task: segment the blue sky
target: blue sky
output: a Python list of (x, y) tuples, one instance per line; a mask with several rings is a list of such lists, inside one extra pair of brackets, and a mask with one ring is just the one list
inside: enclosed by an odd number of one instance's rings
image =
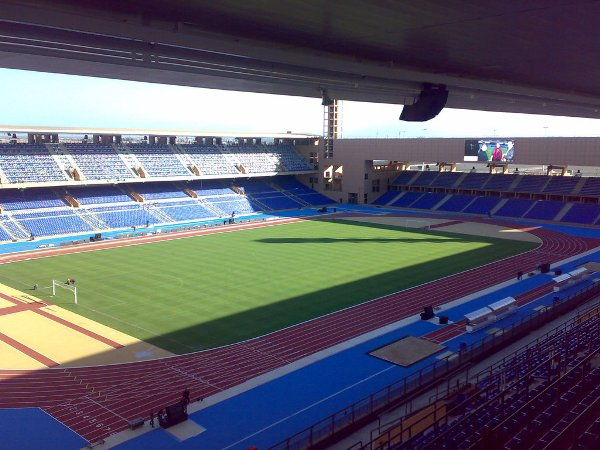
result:
[[(322, 133), (322, 107), (319, 99), (224, 91), (106, 79), (5, 69), (0, 69), (0, 80), (3, 87), (2, 102), (4, 107), (0, 108), (0, 125), (61, 126), (70, 127), (112, 127), (158, 129), (187, 129), (208, 131), (277, 132), (291, 131), (318, 135)], [(403, 138), (416, 137), (495, 137), (550, 136), (600, 136), (600, 120), (445, 109), (436, 118), (424, 123), (399, 122), (398, 117), (402, 107), (397, 105), (343, 102), (343, 137)]]

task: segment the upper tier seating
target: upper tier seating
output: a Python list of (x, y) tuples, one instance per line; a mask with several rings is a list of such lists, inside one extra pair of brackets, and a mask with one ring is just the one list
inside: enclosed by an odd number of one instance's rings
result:
[(588, 178), (578, 194), (583, 195), (600, 196), (600, 177), (591, 177)]
[(458, 188), (465, 189), (482, 189), (482, 188), (490, 178), (492, 176), (488, 173), (467, 173), (461, 182)]
[(468, 195), (462, 195), (456, 194), (453, 195), (439, 207), (437, 209), (441, 211), (458, 212), (462, 211), (466, 206), (472, 202), (476, 197)]
[(596, 204), (583, 204), (575, 203), (560, 220), (562, 222), (570, 222), (584, 224), (594, 224), (598, 218), (600, 214), (600, 205)]
[(4, 173), (9, 183), (25, 183), (38, 182), (65, 181), (68, 179), (66, 174), (60, 168), (54, 159), (49, 153), (45, 145), (15, 144), (0, 144), (0, 168)]
[(474, 201), (467, 206), (462, 212), (464, 213), (479, 214), (489, 214), (494, 207), (498, 204), (501, 199), (498, 197), (477, 197)]
[(581, 179), (579, 177), (557, 176), (553, 176), (545, 187), (543, 191), (544, 193), (555, 194), (571, 194)]
[(510, 187), (515, 180), (519, 175), (509, 174), (492, 174), (487, 182), (483, 187), (485, 190), (504, 191), (508, 191)]
[(13, 189), (9, 190), (0, 190), (0, 204), (4, 210), (20, 210), (44, 208), (61, 207), (65, 206), (64, 201), (59, 198), (52, 190), (45, 188), (32, 188), (34, 189), (17, 190)]
[(548, 201), (543, 200), (535, 202), (535, 204), (524, 217), (529, 219), (548, 220), (553, 220), (565, 205), (565, 203), (558, 201)]
[(413, 186), (431, 186), (434, 181), (440, 174), (440, 172), (434, 171), (423, 171), (412, 183)]
[(524, 176), (521, 176), (521, 179), (517, 185), (513, 190), (517, 192), (522, 192), (541, 193), (546, 185), (550, 180), (551, 177), (547, 176), (537, 175), (535, 176), (528, 175)]
[(447, 187), (449, 188), (454, 186), (454, 185), (463, 174), (462, 172), (441, 172), (438, 177), (434, 179), (430, 186), (435, 187)]
[(529, 199), (508, 199), (505, 204), (500, 207), (494, 214), (498, 216), (511, 217), (520, 217), (532, 207), (534, 201)]
[(194, 144), (190, 145), (180, 145), (180, 148), (186, 153), (188, 153), (196, 165), (202, 175), (220, 175), (224, 176), (232, 174), (238, 175), (239, 172), (232, 162), (227, 158), (223, 154), (220, 147), (212, 145), (205, 145)]
[(132, 202), (133, 200), (116, 186), (95, 186), (91, 187), (71, 188), (66, 192), (78, 200), (81, 205), (112, 203), (127, 202)]
[(140, 162), (147, 175), (154, 177), (188, 177), (193, 175), (183, 164), (172, 151), (169, 145), (128, 144), (127, 146)]
[(308, 171), (312, 169), (308, 163), (294, 150), (293, 146), (285, 144), (277, 145), (243, 145), (226, 147), (226, 152), (230, 154), (243, 165), (247, 173), (283, 172), (288, 171)]
[(119, 155), (111, 145), (81, 144), (62, 144), (75, 161), (80, 170), (81, 174), (88, 180), (123, 180), (136, 177), (132, 172), (125, 164)]
[(390, 184), (395, 185), (400, 185), (398, 186), (408, 185), (409, 183), (419, 172), (413, 171), (401, 171), (394, 181)]

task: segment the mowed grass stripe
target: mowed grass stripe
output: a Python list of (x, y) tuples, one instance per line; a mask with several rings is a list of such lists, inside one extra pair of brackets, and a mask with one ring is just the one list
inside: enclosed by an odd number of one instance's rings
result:
[[(305, 221), (299, 223), (190, 238), (12, 263), (0, 267), (0, 282), (22, 290), (30, 288), (34, 283), (47, 287), (52, 279), (64, 280), (68, 277), (76, 279), (79, 292), (79, 306), (73, 305), (71, 293), (62, 292), (52, 301), (66, 308), (168, 350), (179, 353), (218, 346), (259, 335), (400, 290), (534, 248), (535, 244), (505, 240), (491, 239), (430, 231), (425, 233), (388, 226), (346, 221)], [(49, 298), (49, 291), (36, 292), (41, 298)]]

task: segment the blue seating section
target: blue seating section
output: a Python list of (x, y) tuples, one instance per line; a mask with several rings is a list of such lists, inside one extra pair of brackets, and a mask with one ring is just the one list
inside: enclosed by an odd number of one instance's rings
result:
[(548, 201), (542, 200), (536, 202), (529, 212), (524, 216), (526, 218), (542, 220), (553, 220), (565, 205), (565, 203), (558, 201)]
[[(440, 174), (440, 172), (434, 171), (422, 171), (418, 177), (412, 184), (414, 186), (431, 186), (434, 181)], [(446, 175), (444, 172), (442, 176)]]
[(447, 194), (435, 193), (424, 193), (421, 197), (411, 204), (411, 208), (426, 209), (431, 209), (444, 198)]
[(571, 194), (581, 179), (582, 178), (577, 177), (561, 176), (551, 176), (549, 182), (544, 188), (543, 192), (550, 194)]
[(490, 179), (491, 175), (488, 173), (467, 173), (463, 179), (458, 187), (462, 189), (481, 189), (486, 183)]
[(335, 202), (326, 196), (316, 192), (301, 194), (297, 195), (298, 198), (310, 205), (318, 206), (323, 205), (334, 203)]
[(511, 217), (520, 217), (531, 208), (534, 202), (533, 200), (527, 199), (509, 199), (506, 203), (499, 208), (494, 214), (498, 216)]
[(534, 176), (530, 175), (522, 175), (520, 181), (517, 185), (513, 190), (517, 192), (522, 192), (541, 193), (546, 185), (550, 180), (551, 177), (547, 176), (537, 175)]
[(159, 183), (157, 184), (137, 184), (128, 186), (129, 189), (141, 195), (146, 200), (156, 200), (172, 198), (190, 198), (187, 194), (181, 190), (176, 188), (172, 183)]
[(197, 220), (216, 216), (215, 214), (209, 211), (196, 201), (193, 200), (182, 202), (176, 202), (164, 203), (156, 205), (160, 210), (168, 215), (175, 221)]
[(441, 211), (458, 212), (462, 211), (468, 204), (472, 202), (475, 198), (474, 196), (466, 195), (455, 194), (450, 198), (446, 201), (439, 207), (437, 209)]
[(263, 181), (258, 179), (251, 179), (243, 180), (239, 179), (235, 181), (235, 185), (243, 189), (246, 194), (260, 193), (271, 192), (277, 192), (273, 188)]
[(392, 183), (392, 185), (397, 185), (399, 186), (408, 185), (409, 183), (419, 172), (413, 171), (403, 171), (399, 173), (399, 174), (396, 178)]
[(600, 177), (591, 177), (588, 178), (578, 194), (581, 195), (600, 196)]
[(192, 181), (186, 184), (187, 187), (197, 193), (199, 196), (206, 197), (225, 195), (237, 195), (228, 185), (225, 181), (219, 180), (199, 180), (195, 181)]
[(228, 199), (224, 200), (218, 200), (214, 199), (210, 203), (212, 206), (220, 210), (224, 216), (230, 216), (232, 212), (236, 211), (236, 214), (248, 214), (256, 212), (262, 209), (257, 205), (253, 205), (250, 200), (244, 197), (240, 198), (236, 198), (232, 200)]
[(302, 205), (289, 197), (280, 192), (273, 192), (275, 193), (258, 194), (254, 194), (251, 196), (251, 200), (257, 200), (261, 204), (267, 206), (271, 210), (278, 210), (298, 208)]
[(51, 189), (41, 188), (32, 188), (34, 189), (17, 190), (13, 189), (9, 190), (0, 190), (0, 204), (4, 210), (21, 210), (42, 208), (61, 207), (65, 206), (64, 201), (59, 198)]
[(409, 207), (418, 199), (424, 194), (420, 192), (407, 192), (391, 204), (391, 206), (398, 207)]
[(122, 180), (136, 178), (131, 169), (129, 169), (119, 155), (111, 145), (79, 144), (62, 144), (75, 161), (82, 175), (89, 180)]
[(66, 192), (79, 201), (81, 205), (98, 204), (111, 203), (130, 202), (134, 201), (131, 198), (117, 187), (111, 186), (97, 186), (93, 187), (84, 187), (71, 189)]
[(388, 191), (376, 199), (372, 204), (377, 205), (386, 205), (391, 201), (397, 196), (401, 193), (398, 191)]
[(313, 169), (310, 166), (294, 149), (291, 145), (283, 145), (243, 145), (227, 147), (225, 151), (242, 164), (247, 173), (264, 173), (294, 171), (309, 171)]
[(34, 182), (67, 181), (67, 175), (60, 168), (54, 159), (49, 153), (45, 145), (15, 144), (0, 144), (0, 168), (4, 173), (9, 183), (29, 183)]
[[(8, 241), (12, 240), (12, 237), (6, 229), (2, 226), (0, 226), (0, 241)], [(5, 222), (0, 220), (0, 224), (2, 224)]]
[(462, 212), (464, 213), (477, 214), (488, 214), (498, 204), (501, 199), (498, 197), (477, 197), (474, 201), (467, 206)]
[(12, 216), (26, 229), (34, 236), (46, 236), (68, 234), (78, 233), (88, 231), (93, 231), (93, 228), (71, 210), (67, 209), (44, 211), (29, 213), (17, 213)]
[(438, 177), (434, 179), (430, 186), (435, 187), (447, 187), (449, 188), (454, 186), (454, 185), (463, 174), (462, 172), (441, 172)]
[(570, 222), (582, 224), (594, 224), (598, 218), (600, 214), (600, 205), (596, 204), (585, 204), (575, 203), (560, 220), (562, 222)]
[(146, 210), (141, 208), (139, 204), (129, 205), (103, 207), (93, 207), (88, 210), (93, 213), (110, 226), (110, 228), (122, 228), (136, 226), (143, 226), (147, 224), (152, 224), (160, 222)]
[(152, 177), (188, 177), (193, 175), (182, 163), (173, 152), (169, 145), (157, 145), (135, 144), (131, 144), (127, 146), (137, 158), (148, 175)]
[(492, 174), (487, 182), (483, 187), (485, 190), (504, 191), (508, 191), (511, 185), (519, 175), (509, 174), (511, 175), (501, 174)]
[(223, 153), (220, 147), (212, 145), (200, 145), (195, 144), (191, 145), (178, 145), (182, 150), (190, 156), (202, 175), (220, 175), (222, 176), (239, 174), (239, 172), (232, 162)]

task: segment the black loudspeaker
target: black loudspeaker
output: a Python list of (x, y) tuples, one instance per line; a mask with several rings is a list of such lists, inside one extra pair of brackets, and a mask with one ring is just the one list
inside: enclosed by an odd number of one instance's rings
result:
[(97, 241), (101, 241), (102, 239), (102, 235), (101, 233), (97, 233), (96, 235), (95, 233), (94, 240)]
[(444, 85), (434, 85), (426, 83), (423, 88), (418, 98), (414, 104), (404, 106), (400, 116), (400, 120), (416, 122), (421, 122), (429, 120), (437, 116), (442, 110), (446, 104), (449, 92)]
[(448, 317), (446, 316), (440, 316), (439, 319), (439, 324), (448, 324)]
[(543, 273), (548, 273), (550, 270), (550, 264), (548, 263), (544, 263), (540, 264), (540, 272)]
[(433, 308), (432, 306), (428, 306), (424, 307), (424, 312), (420, 314), (421, 319), (424, 320), (428, 320), (434, 317)]
[(185, 421), (188, 417), (187, 413), (185, 412), (183, 404), (181, 402), (166, 407), (165, 410), (166, 416), (163, 421), (159, 416), (159, 425), (163, 428), (168, 428), (172, 426)]
[(556, 277), (557, 276), (563, 275), (562, 274), (562, 270), (560, 269), (555, 269), (554, 273)]

